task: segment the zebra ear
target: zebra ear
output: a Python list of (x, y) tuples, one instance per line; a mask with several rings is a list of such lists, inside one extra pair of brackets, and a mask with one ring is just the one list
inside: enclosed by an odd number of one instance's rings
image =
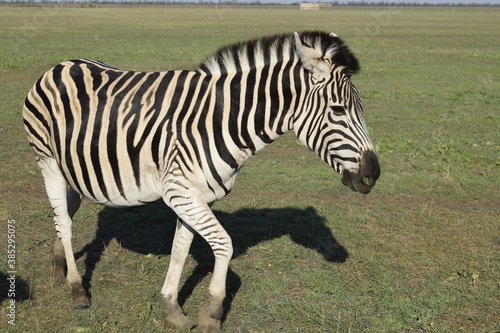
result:
[(303, 43), (299, 36), (297, 32), (294, 33), (295, 45), (295, 49), (296, 53), (301, 61), (304, 68), (311, 72), (315, 77), (319, 78), (323, 78), (327, 76), (330, 71), (329, 67), (329, 63), (323, 58), (321, 54), (307, 44)]

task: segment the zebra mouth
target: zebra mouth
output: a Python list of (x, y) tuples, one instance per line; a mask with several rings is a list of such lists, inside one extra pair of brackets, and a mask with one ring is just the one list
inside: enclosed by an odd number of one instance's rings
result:
[(358, 173), (353, 173), (346, 170), (345, 169), (342, 175), (342, 184), (350, 188), (351, 190), (355, 192), (359, 192), (363, 194), (368, 194), (371, 190), (373, 188), (374, 182), (371, 185), (370, 183), (366, 184), (362, 182)]
[(350, 188), (352, 191), (357, 192), (357, 190), (354, 185), (351, 178), (350, 172), (346, 170), (344, 170), (344, 171), (342, 174), (342, 184)]

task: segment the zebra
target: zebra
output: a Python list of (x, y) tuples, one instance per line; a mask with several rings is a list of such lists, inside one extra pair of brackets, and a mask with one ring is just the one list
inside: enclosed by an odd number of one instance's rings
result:
[(97, 60), (79, 59), (62, 62), (45, 73), (29, 91), (23, 107), (23, 120), (29, 143), (35, 153), (54, 215), (56, 237), (53, 248), (52, 276), (64, 278), (67, 265), (66, 281), (71, 291), (71, 303), (74, 308), (87, 308), (90, 304), (77, 269), (71, 242), (73, 217), (84, 197), (95, 203), (116, 207), (140, 206), (162, 199), (178, 216), (168, 271), (161, 292), (167, 311), (167, 324), (174, 327), (195, 327), (195, 322), (186, 317), (177, 301), (180, 276), (195, 233), (201, 235), (211, 247), (215, 260), (209, 291), (208, 304), (200, 309), (197, 326), (204, 332), (220, 332), (227, 271), (233, 251), (231, 238), (217, 220), (210, 207), (230, 191), (244, 162), (287, 131), (294, 131), (299, 140), (341, 175), (342, 183), (354, 191), (368, 194), (380, 176), (380, 168), (374, 145), (364, 120), (360, 97), (350, 78), (360, 70), (358, 60), (338, 35), (317, 31), (305, 31), (259, 38), (221, 48), (202, 62), (196, 70), (177, 70), (157, 72), (126, 71)]

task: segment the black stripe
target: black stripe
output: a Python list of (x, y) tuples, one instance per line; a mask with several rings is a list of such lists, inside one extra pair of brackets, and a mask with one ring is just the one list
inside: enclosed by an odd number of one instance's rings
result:
[(115, 74), (113, 79), (112, 77), (110, 80), (115, 81), (117, 77), (121, 77), (118, 80), (111, 93), (111, 95), (115, 95), (122, 87), (134, 74), (134, 72), (118, 72), (111, 70), (110, 70), (106, 72), (110, 74)]
[(348, 157), (342, 157), (336, 154), (330, 154), (329, 156), (331, 160), (331, 161), (338, 160), (350, 162), (354, 163), (358, 163), (358, 160), (356, 158)]
[[(118, 161), (117, 146), (118, 145), (117, 138), (118, 127), (117, 126), (117, 117), (116, 112), (111, 112), (109, 120), (109, 125), (106, 132), (107, 154), (108, 159), (112, 170), (114, 181), (122, 197), (126, 198), (123, 187), (123, 184), (121, 178), (119, 165)], [(120, 110), (114, 108), (111, 110)]]
[(215, 106), (213, 112), (213, 116), (212, 123), (214, 135), (214, 139), (217, 152), (221, 159), (232, 168), (234, 169), (238, 168), (238, 164), (232, 155), (227, 146), (223, 135), (224, 129), (227, 129), (228, 124), (223, 123), (224, 109), (225, 109), (224, 100), (224, 84), (227, 79), (227, 75), (222, 75), (216, 83), (215, 87), (216, 91), (216, 97)]
[[(43, 116), (35, 106), (26, 98), (24, 105), (27, 110), (29, 110), (32, 115), (38, 120), (45, 131), (45, 135), (49, 135), (50, 127)], [(28, 129), (31, 135), (33, 136), (45, 146), (48, 151), (51, 151), (51, 147), (47, 141), (48, 137), (43, 137), (38, 133), (27, 119), (23, 119), (24, 124)], [(39, 128), (39, 126), (36, 127)]]
[[(62, 81), (61, 73), (63, 69), (64, 65), (57, 65), (53, 71), (53, 78), (59, 93), (59, 99), (62, 104), (65, 122), (66, 136), (64, 139), (64, 154), (65, 165), (69, 174), (64, 176), (71, 178), (73, 184), (75, 184), (75, 190), (82, 194), (83, 192), (79, 184), (74, 168), (70, 144), (74, 128), (74, 119), (71, 108), (71, 102), (68, 95), (66, 86)], [(62, 163), (63, 148), (60, 140), (64, 138), (59, 138), (60, 131), (58, 127), (58, 123), (53, 112), (50, 113), (53, 118), (53, 122), (56, 150), (58, 151), (58, 155), (60, 159), (59, 163)]]
[[(146, 78), (134, 95), (131, 102), (131, 107), (124, 119), (123, 124), (127, 123), (129, 119), (133, 116), (132, 124), (128, 127), (126, 135), (126, 144), (128, 155), (134, 175), (137, 187), (141, 188), (140, 179), (140, 152), (147, 138), (148, 137), (155, 122), (158, 118), (160, 110), (150, 109), (149, 112), (154, 112), (146, 125), (142, 134), (142, 138), (134, 146), (134, 140), (138, 127), (143, 120), (141, 115), (142, 111), (142, 101), (144, 94), (154, 82), (158, 76), (158, 73), (153, 73)], [(137, 85), (139, 81), (143, 79), (146, 73), (141, 73), (134, 78), (129, 87), (129, 89), (135, 88), (134, 85)]]
[[(44, 104), (46, 110), (51, 110), (52, 108), (51, 104), (47, 96), (43, 90), (43, 89), (41, 86), (42, 83), (42, 79), (44, 79), (44, 76), (42, 76), (35, 84), (35, 89), (37, 94), (42, 100)], [(45, 83), (48, 83), (46, 82), (48, 81), (44, 80)]]
[[(245, 107), (243, 111), (243, 115), (241, 118), (241, 122), (240, 126), (241, 136), (244, 141), (244, 144), (249, 148), (253, 155), (256, 151), (255, 146), (248, 130), (249, 115), (253, 105), (253, 98), (254, 90), (258, 89), (256, 79), (256, 74), (257, 70), (253, 69), (254, 70), (249, 71), (247, 78), (245, 96)], [(251, 64), (254, 60), (249, 55), (249, 61)]]
[(336, 147), (335, 148), (336, 151), (344, 150), (348, 150), (356, 153), (360, 150), (358, 148), (351, 145), (347, 143), (345, 143)]
[(308, 138), (309, 137), (314, 136), (313, 139), (312, 143), (312, 147), (317, 147), (318, 141), (324, 140), (324, 136), (321, 135), (322, 131), (321, 130), (321, 124), (323, 123), (324, 119), (324, 110), (319, 110), (314, 113), (317, 114), (316, 121), (309, 128)]
[(47, 155), (47, 151), (45, 151), (40, 147), (33, 142), (29, 143), (30, 147), (32, 147), (37, 151), (39, 155), (44, 155), (48, 157), (53, 157), (52, 152), (50, 148), (44, 140), (40, 137), (38, 133), (25, 118), (23, 121), (26, 129), (30, 134), (30, 135), (34, 137), (39, 141), (41, 141), (44, 147), (49, 151), (50, 155)]
[[(210, 97), (208, 96), (205, 102), (205, 105), (201, 105), (202, 100), (206, 94), (211, 94), (208, 88), (210, 85), (211, 77), (205, 77), (202, 83), (199, 95), (192, 98), (195, 98), (195, 102), (193, 110), (191, 114), (187, 115), (187, 111), (192, 103), (184, 103), (183, 107), (180, 114), (184, 116), (189, 116), (187, 122), (187, 126), (200, 126), (202, 120), (200, 119), (198, 124), (194, 124), (196, 116), (200, 113), (206, 115), (206, 108), (210, 101)], [(186, 128), (184, 133), (183, 130), (184, 130), (181, 126), (182, 120), (183, 122), (183, 117), (179, 117), (178, 124), (174, 124), (177, 126), (177, 132), (182, 134), (186, 136), (186, 142), (182, 144), (187, 144), (187, 141), (194, 148), (195, 156), (191, 156), (187, 154), (181, 157), (189, 158), (191, 163), (195, 163), (194, 157), (200, 167), (202, 166), (201, 157), (199, 151), (197, 142), (193, 132), (190, 128)], [(207, 142), (206, 130), (205, 132), (205, 137), (201, 137), (202, 141)], [(182, 142), (184, 137), (178, 139)], [(189, 165), (185, 161), (184, 160), (185, 166)]]
[[(100, 90), (96, 92), (98, 100), (93, 126), (93, 130), (90, 143), (91, 147), (90, 152), (92, 166), (94, 170), (100, 190), (104, 197), (109, 201), (111, 201), (107, 188), (107, 185), (102, 172), (102, 162), (99, 155), (100, 151), (99, 144), (102, 140), (106, 141), (106, 134), (105, 132), (101, 138), (101, 131), (103, 124), (104, 109), (108, 100), (108, 96), (107, 95), (109, 87), (113, 81), (109, 79)], [(98, 76), (109, 75), (114, 76), (111, 71), (100, 71)], [(100, 70), (93, 66), (91, 69), (94, 74), (94, 70)]]
[[(170, 105), (165, 117), (161, 119), (157, 130), (154, 134), (152, 141), (152, 158), (158, 170), (160, 169), (160, 156), (163, 156), (159, 150), (160, 145), (160, 141), (162, 137), (162, 132), (164, 125), (166, 121), (172, 118), (173, 112), (175, 109)], [(155, 92), (154, 99), (154, 103), (152, 107), (146, 114), (147, 116), (151, 112), (159, 112), (163, 109), (163, 104), (166, 92), (168, 88), (171, 83), (174, 72), (168, 72), (161, 80)], [(164, 137), (168, 140), (173, 136), (168, 134)], [(164, 144), (166, 148), (170, 146), (168, 142)], [(170, 129), (167, 133), (172, 133)]]
[(86, 159), (85, 160), (84, 150), (86, 146), (85, 139), (88, 124), (89, 112), (89, 101), (90, 99), (86, 92), (85, 79), (82, 69), (79, 65), (75, 65), (70, 68), (70, 75), (74, 82), (77, 90), (77, 101), (73, 101), (73, 104), (79, 103), (81, 110), (80, 118), (81, 122), (80, 128), (76, 129), (77, 133), (76, 151), (80, 166), (84, 183), (91, 197), (96, 198), (93, 190)]
[(228, 123), (224, 125), (228, 128), (232, 140), (236, 146), (243, 150), (248, 148), (245, 142), (240, 140), (240, 127), (238, 123), (238, 117), (240, 113), (241, 97), (240, 92), (242, 88), (241, 82), (242, 80), (242, 75), (240, 70), (234, 76), (231, 81), (229, 85), (230, 89), (229, 94), (230, 106)]
[(261, 69), (261, 74), (258, 93), (258, 102), (255, 114), (254, 125), (255, 130), (256, 134), (264, 143), (268, 144), (272, 142), (272, 141), (269, 137), (265, 131), (266, 120), (265, 113), (266, 109), (265, 106), (267, 103), (265, 89), (269, 73), (269, 66), (266, 66)]
[[(211, 174), (214, 179), (218, 184), (224, 191), (226, 193), (230, 192), (225, 186), (214, 164), (212, 157), (212, 153), (210, 149), (210, 138), (208, 137), (208, 133), (206, 127), (208, 111), (208, 108), (210, 104), (209, 97), (206, 101), (201, 113), (197, 126), (198, 132), (202, 142), (203, 149), (208, 167)], [(196, 147), (196, 145), (193, 146)]]
[(44, 129), (48, 132), (50, 131), (50, 126), (45, 119), (40, 111), (30, 102), (28, 98), (26, 98), (24, 104), (25, 106), (30, 112), (41, 124)]

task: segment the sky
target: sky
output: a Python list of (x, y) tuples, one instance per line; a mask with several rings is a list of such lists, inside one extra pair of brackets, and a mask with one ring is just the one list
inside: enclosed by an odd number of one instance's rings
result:
[[(380, 2), (392, 2), (397, 3), (401, 2), (412, 3), (427, 3), (431, 4), (436, 3), (445, 3), (449, 4), (456, 3), (472, 4), (470, 3), (483, 4), (500, 4), (500, 0), (364, 0), (364, 1), (368, 3), (373, 2), (377, 3)], [(362, 0), (237, 0), (237, 2), (250, 2), (259, 1), (262, 3), (278, 3), (287, 4), (301, 2), (307, 2), (311, 3), (318, 2), (330, 2), (337, 1), (342, 4), (343, 3), (347, 3), (351, 1), (357, 2), (361, 2)], [(201, 0), (171, 0), (174, 1), (179, 1), (198, 2)], [(118, 2), (122, 1), (127, 2), (134, 2), (134, 0), (113, 0)], [(11, 2), (15, 0), (0, 0), (0, 2)], [(219, 0), (203, 0), (206, 1), (218, 2)], [(70, 1), (88, 1), (86, 0), (67, 0)], [(42, 0), (35, 0), (35, 2), (39, 2)], [(224, 2), (229, 0), (220, 0), (220, 1)], [(47, 0), (50, 1), (58, 1), (56, 0)], [(149, 0), (154, 2), (156, 0)], [(137, 0), (140, 2), (142, 0)], [(65, 0), (58, 0), (63, 1)]]

